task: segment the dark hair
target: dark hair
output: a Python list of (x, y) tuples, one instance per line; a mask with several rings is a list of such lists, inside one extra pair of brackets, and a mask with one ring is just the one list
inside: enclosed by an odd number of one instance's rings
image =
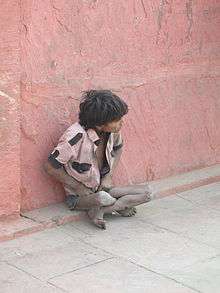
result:
[(120, 98), (109, 90), (90, 90), (85, 92), (84, 93), (79, 108), (80, 108), (79, 117), (79, 123), (86, 128), (93, 128), (97, 126), (100, 126), (113, 121), (118, 120), (128, 112), (128, 107), (126, 103)]

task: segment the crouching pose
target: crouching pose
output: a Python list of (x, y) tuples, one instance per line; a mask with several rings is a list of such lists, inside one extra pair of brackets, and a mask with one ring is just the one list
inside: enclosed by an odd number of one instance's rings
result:
[(102, 229), (106, 229), (106, 225), (104, 219), (104, 215), (108, 213), (116, 212), (122, 216), (133, 216), (136, 212), (135, 206), (148, 202), (150, 199), (150, 192), (148, 186), (144, 185), (134, 185), (122, 187), (116, 187), (112, 186), (112, 176), (122, 153), (123, 143), (120, 132), (123, 122), (123, 116), (127, 114), (128, 110), (127, 104), (120, 98), (109, 90), (90, 90), (84, 94), (80, 104), (79, 115), (79, 122), (75, 123), (69, 127), (61, 137), (57, 145), (49, 156), (48, 161), (45, 165), (46, 171), (62, 183), (66, 193), (66, 203), (71, 210), (75, 209), (86, 210), (91, 221), (98, 227)]

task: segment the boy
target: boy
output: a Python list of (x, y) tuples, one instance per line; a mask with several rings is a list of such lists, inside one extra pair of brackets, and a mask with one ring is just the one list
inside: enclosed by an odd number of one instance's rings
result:
[(61, 137), (58, 144), (50, 155), (45, 166), (47, 172), (62, 183), (66, 193), (67, 197), (66, 201), (70, 209), (82, 209), (87, 210), (88, 215), (92, 222), (98, 227), (102, 229), (107, 229), (103, 218), (104, 214), (109, 213), (116, 212), (123, 216), (133, 216), (136, 212), (135, 206), (150, 201), (150, 192), (148, 186), (144, 185), (137, 185), (122, 187), (113, 187), (111, 178), (114, 170), (118, 163), (122, 152), (123, 143), (120, 132), (123, 122), (123, 116), (128, 113), (128, 106), (123, 100), (109, 90), (91, 90), (84, 93), (83, 98), (80, 104), (79, 121), (69, 127)]

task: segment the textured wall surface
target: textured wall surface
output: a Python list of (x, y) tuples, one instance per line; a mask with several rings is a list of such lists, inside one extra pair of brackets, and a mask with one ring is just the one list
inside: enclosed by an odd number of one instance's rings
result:
[(0, 159), (0, 218), (12, 214), (19, 214), (20, 208), (20, 137), (19, 122), (20, 118), (19, 109), (19, 103), (20, 95), (19, 88), (20, 78), (19, 47), (19, 16), (20, 18), (18, 1), (14, 0), (15, 1), (0, 1), (0, 5), (1, 9), (0, 14), (0, 78)]
[(220, 7), (218, 1), (210, 0), (195, 1), (191, 0), (172, 1), (166, 0), (102, 0), (69, 1), (65, 0), (23, 0), (21, 7), (21, 59), (22, 63), (21, 96), (22, 121), (21, 126), (21, 181), (22, 209), (27, 210), (63, 200), (63, 192), (60, 185), (44, 174), (42, 164), (62, 133), (71, 123), (76, 121), (80, 92), (92, 88), (108, 88), (113, 90), (125, 99), (131, 108), (125, 120), (123, 132), (126, 145), (121, 163), (115, 177), (115, 182), (122, 184), (152, 180), (220, 162), (220, 130), (219, 67)]

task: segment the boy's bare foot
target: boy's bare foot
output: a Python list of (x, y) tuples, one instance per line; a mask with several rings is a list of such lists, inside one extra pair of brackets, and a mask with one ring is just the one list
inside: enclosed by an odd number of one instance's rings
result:
[(104, 219), (103, 218), (103, 213), (99, 207), (95, 207), (97, 208), (91, 208), (91, 209), (87, 211), (87, 214), (89, 218), (95, 226), (96, 226), (101, 229), (105, 230), (106, 228), (106, 223)]
[(127, 208), (123, 210), (117, 212), (122, 216), (125, 217), (129, 217), (134, 216), (137, 212), (136, 208), (134, 207), (130, 207), (132, 208)]

